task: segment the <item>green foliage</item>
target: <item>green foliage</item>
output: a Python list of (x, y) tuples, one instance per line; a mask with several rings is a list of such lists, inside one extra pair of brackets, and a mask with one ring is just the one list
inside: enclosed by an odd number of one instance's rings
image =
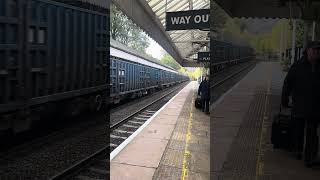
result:
[(201, 76), (202, 75), (202, 71), (201, 68), (196, 68), (192, 71), (188, 71), (187, 69), (183, 67), (174, 60), (171, 56), (167, 54), (168, 55), (163, 56), (161, 60), (159, 61), (163, 64), (171, 67), (183, 74), (188, 75), (191, 80), (195, 80)]
[[(280, 48), (281, 30), (285, 24), (288, 28), (287, 27), (286, 38), (287, 36), (286, 46), (287, 48), (291, 47), (292, 41), (292, 28), (290, 28), (290, 24), (288, 20), (280, 20), (274, 24), (274, 25), (271, 32), (267, 33), (253, 34), (248, 32), (247, 29), (248, 26), (246, 20), (240, 19), (234, 18), (236, 19), (228, 18), (228, 19), (224, 27), (223, 32), (226, 41), (231, 39), (233, 42), (237, 42), (241, 44), (241, 42), (249, 42), (250, 46), (254, 48), (257, 53), (271, 53), (278, 52)], [(303, 40), (303, 36), (299, 35), (296, 35), (302, 37), (299, 39)]]
[(283, 71), (287, 72), (289, 70), (290, 66), (290, 60), (291, 59), (287, 58), (286, 59), (281, 61), (281, 64)]
[(188, 74), (187, 70), (183, 67), (182, 66), (179, 70), (180, 73), (187, 75)]
[(218, 6), (215, 2), (211, 1), (211, 5), (210, 9), (212, 9), (212, 11), (210, 11), (215, 13), (211, 14), (214, 16), (211, 18), (210, 17), (211, 21), (212, 27), (218, 31), (219, 31), (219, 30), (224, 28), (226, 21), (227, 23), (228, 16), (223, 9), (220, 9), (222, 8)]
[(238, 18), (232, 19), (234, 18), (228, 18), (223, 30), (222, 30), (221, 34), (224, 38), (223, 40), (227, 41), (231, 41), (236, 44), (248, 45), (248, 43), (252, 35), (247, 31), (247, 23), (245, 20), (241, 19), (236, 19)]
[(189, 79), (193, 79), (196, 80), (201, 76), (203, 71), (202, 72), (201, 68), (196, 68), (196, 70), (190, 73), (189, 77), (191, 78)]
[(111, 5), (110, 15), (111, 17), (111, 25), (110, 29), (111, 37), (116, 40), (122, 43), (143, 53), (145, 53), (146, 48), (148, 48), (150, 44), (148, 37), (142, 30), (118, 9), (115, 5)]
[(174, 60), (171, 56), (167, 54), (168, 55), (164, 55), (160, 61), (162, 64), (167, 65), (175, 69), (176, 70), (177, 70), (181, 69), (181, 65)]
[(247, 28), (247, 24), (246, 24), (245, 20), (241, 19), (234, 19), (234, 22), (238, 28), (240, 33), (242, 34)]
[(296, 44), (297, 48), (299, 46), (303, 46), (304, 32), (304, 25), (303, 21), (296, 21)]
[(258, 53), (263, 53), (278, 52), (280, 48), (281, 30), (283, 26), (287, 26), (286, 39), (287, 39), (286, 44), (286, 48), (291, 47), (292, 41), (292, 28), (290, 28), (290, 24), (289, 21), (287, 21), (279, 20), (273, 27), (271, 32), (270, 33), (260, 34), (253, 36), (250, 37), (250, 43), (255, 49)]
[(186, 71), (186, 75), (188, 75), (191, 81), (192, 80), (196, 80), (201, 76), (203, 71), (202, 70), (201, 68), (196, 68), (192, 71)]

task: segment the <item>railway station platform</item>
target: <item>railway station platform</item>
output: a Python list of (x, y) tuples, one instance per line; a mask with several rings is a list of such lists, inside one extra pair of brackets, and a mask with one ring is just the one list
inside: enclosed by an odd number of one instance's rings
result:
[(278, 62), (261, 62), (222, 97), (213, 104), (211, 112), (211, 123), (213, 123), (213, 128), (211, 132), (212, 148), (211, 156), (213, 156), (211, 164), (213, 170), (211, 179), (218, 180), (250, 180), (254, 179), (269, 180), (299, 180), (303, 179), (314, 180), (319, 179), (320, 175), (320, 169), (317, 167), (311, 168), (305, 168), (302, 160), (297, 160), (288, 152), (284, 150), (274, 149), (271, 143), (271, 127), (273, 116), (279, 112), (282, 85), (286, 73), (283, 72)]
[(126, 179), (135, 180), (144, 180), (159, 179), (174, 180), (183, 178), (188, 179), (198, 179), (209, 180), (210, 170), (210, 116), (195, 108), (193, 102), (197, 92), (198, 86), (197, 82), (193, 81), (183, 88), (172, 100), (167, 103), (144, 129), (121, 151), (110, 161), (110, 178), (113, 180), (122, 180)]

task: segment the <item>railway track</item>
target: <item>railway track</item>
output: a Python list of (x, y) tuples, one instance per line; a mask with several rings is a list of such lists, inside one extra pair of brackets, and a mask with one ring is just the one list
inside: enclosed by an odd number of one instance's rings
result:
[(106, 167), (107, 163), (109, 160), (109, 152), (112, 151), (135, 132), (138, 129), (151, 117), (166, 103), (170, 100), (173, 95), (183, 87), (178, 86), (160, 97), (140, 108), (126, 117), (117, 121), (117, 122), (110, 125), (110, 143), (89, 156), (85, 157), (85, 158), (66, 169), (58, 173), (54, 176), (49, 179), (51, 180), (72, 179), (76, 180), (101, 179), (105, 179), (109, 176), (109, 172)]
[(212, 89), (212, 88), (216, 88), (220, 86), (225, 82), (239, 74), (244, 71), (253, 66), (255, 64), (249, 63), (249, 65), (247, 65), (239, 70), (238, 70), (234, 73), (230, 75), (227, 75), (229, 76), (223, 78), (209, 87)]
[(215, 105), (216, 102), (220, 100), (218, 99), (221, 97), (231, 88), (238, 82), (240, 81), (247, 72), (255, 66), (256, 62), (252, 62), (242, 66), (243, 67), (236, 68), (232, 70), (234, 72), (225, 75), (215, 81), (215, 83), (210, 86), (211, 90), (211, 94), (212, 94), (210, 102), (212, 104), (210, 108), (211, 110), (214, 109)]
[[(71, 179), (83, 180), (96, 179), (105, 179), (109, 176), (109, 172), (107, 166), (109, 159), (110, 152), (113, 153), (124, 147), (125, 147), (127, 138), (132, 138), (135, 133), (141, 126), (145, 125), (146, 121), (152, 117), (161, 107), (168, 102), (181, 87), (180, 86), (171, 90), (165, 94), (135, 111), (123, 118), (110, 125), (109, 129), (110, 131), (110, 143), (89, 156), (84, 158), (68, 168), (58, 173), (54, 176), (50, 178), (50, 180)], [(231, 74), (226, 77), (217, 79), (217, 82), (212, 85), (211, 88), (215, 88), (221, 86), (225, 82), (249, 68), (254, 64), (250, 64)]]
[(107, 171), (106, 165), (108, 161), (107, 159), (109, 151), (109, 145), (106, 145), (106, 146), (100, 149), (94, 153), (78, 162), (66, 169), (60, 172), (54, 176), (48, 179), (51, 180), (71, 179), (86, 180), (92, 179), (99, 180), (106, 180), (109, 175), (109, 171)]
[[(151, 118), (162, 106), (170, 100), (174, 93), (178, 91), (182, 87), (178, 87), (171, 90), (167, 93), (149, 103), (127, 116), (110, 125), (110, 144), (102, 149), (67, 169), (51, 179), (51, 180), (66, 179), (97, 179), (100, 177), (109, 175), (108, 168), (101, 169), (97, 168), (98, 164), (104, 163), (105, 168), (109, 160), (107, 152), (111, 152), (111, 155), (115, 151), (119, 151), (118, 147), (121, 146), (120, 149), (126, 145), (125, 141), (133, 135), (139, 128), (145, 124), (147, 120)], [(216, 83), (211, 86), (211, 88), (215, 88), (222, 85), (222, 84), (238, 74), (253, 66), (251, 62), (250, 64), (243, 67), (230, 75), (220, 80)], [(101, 154), (105, 154), (105, 156), (101, 156)]]

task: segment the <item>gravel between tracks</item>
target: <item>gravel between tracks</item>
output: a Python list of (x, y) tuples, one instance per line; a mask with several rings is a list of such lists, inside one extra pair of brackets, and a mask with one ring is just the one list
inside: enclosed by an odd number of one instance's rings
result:
[(31, 152), (23, 152), (15, 157), (11, 157), (11, 159), (2, 159), (2, 164), (1, 162), (0, 169), (1, 179), (22, 179), (43, 180), (68, 167), (72, 164), (81, 159), (95, 152), (96, 149), (103, 147), (105, 144), (107, 136), (105, 126), (100, 125), (90, 129), (82, 131), (81, 133), (73, 134), (70, 138), (70, 134), (67, 132), (61, 133), (61, 136), (66, 135), (66, 138), (60, 138), (50, 143), (46, 144), (46, 146), (36, 149)]

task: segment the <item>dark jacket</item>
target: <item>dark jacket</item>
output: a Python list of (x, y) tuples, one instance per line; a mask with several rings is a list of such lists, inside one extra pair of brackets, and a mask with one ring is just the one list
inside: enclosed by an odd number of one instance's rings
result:
[(308, 61), (304, 55), (301, 59), (292, 65), (284, 81), (282, 92), (282, 106), (288, 106), (289, 96), (292, 95), (292, 101), (293, 105), (292, 112), (295, 117), (303, 117), (301, 118), (310, 117), (320, 117), (320, 67), (319, 63), (313, 67)]
[(205, 80), (203, 80), (200, 84), (198, 91), (198, 95), (201, 95), (201, 99), (211, 100), (210, 99), (210, 85), (209, 81)]

